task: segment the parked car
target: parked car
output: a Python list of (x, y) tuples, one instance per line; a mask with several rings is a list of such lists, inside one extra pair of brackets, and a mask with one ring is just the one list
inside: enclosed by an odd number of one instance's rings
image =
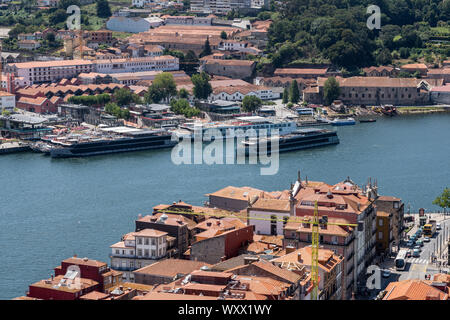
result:
[(406, 255), (407, 258), (411, 257), (411, 250), (407, 250)]
[(431, 241), (429, 237), (424, 237), (423, 241), (426, 242), (430, 242)]
[(436, 225), (436, 230), (441, 230), (441, 225), (442, 224), (438, 223)]
[(391, 274), (391, 271), (387, 269), (386, 269), (382, 271), (382, 276), (385, 278), (389, 278)]
[(414, 249), (413, 252), (413, 257), (420, 257), (420, 250), (416, 249)]
[(425, 246), (424, 245), (423, 240), (418, 240), (417, 242), (416, 240), (416, 245), (420, 246), (421, 247)]
[(415, 243), (411, 240), (409, 240), (406, 245), (409, 247), (412, 247), (414, 244)]
[(415, 247), (414, 245), (414, 250), (419, 250), (417, 251), (421, 252), (421, 248), (420, 245), (416, 245)]

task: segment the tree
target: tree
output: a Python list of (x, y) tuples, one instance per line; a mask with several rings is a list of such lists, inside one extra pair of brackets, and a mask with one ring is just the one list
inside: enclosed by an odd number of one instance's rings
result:
[(212, 52), (209, 41), (209, 38), (207, 38), (205, 42), (203, 50), (200, 54), (200, 57), (202, 57), (206, 56), (211, 55)]
[(242, 102), (242, 107), (243, 111), (249, 112), (253, 112), (258, 110), (262, 105), (262, 100), (259, 98), (255, 96), (251, 95), (247, 96), (245, 96)]
[(162, 100), (166, 100), (166, 99), (170, 101), (170, 98), (177, 95), (176, 84), (174, 78), (172, 74), (167, 72), (164, 72), (157, 75), (154, 79), (151, 86), (150, 85), (149, 90), (145, 97), (145, 101), (148, 103), (158, 103)]
[(450, 188), (448, 188), (446, 187), (440, 196), (437, 197), (432, 203), (444, 209), (445, 212), (447, 208), (450, 208)]
[(290, 102), (294, 103), (298, 103), (298, 102), (300, 99), (300, 95), (298, 87), (298, 84), (296, 80), (295, 79), (291, 82), (290, 91)]
[(178, 91), (178, 97), (183, 99), (187, 99), (189, 96), (189, 92), (186, 90), (188, 89), (182, 88)]
[(286, 87), (283, 92), (282, 98), (282, 102), (283, 104), (287, 104), (289, 101), (289, 91), (287, 87)]
[(120, 119), (129, 119), (130, 115), (130, 113), (129, 109), (123, 109), (115, 103), (109, 103), (107, 104), (106, 105), (104, 111)]
[(205, 72), (201, 72), (200, 74), (196, 74), (192, 76), (191, 80), (194, 85), (193, 91), (195, 98), (200, 99), (207, 99), (212, 92), (212, 88), (210, 83), (209, 82), (210, 78), (209, 77)]
[(224, 31), (222, 31), (220, 35), (220, 38), (224, 40), (228, 39), (227, 38), (227, 33)]
[(335, 77), (330, 77), (325, 81), (324, 88), (324, 98), (327, 105), (329, 105), (340, 96), (341, 89), (338, 82)]
[(172, 111), (177, 114), (181, 114), (189, 118), (196, 116), (200, 114), (200, 110), (196, 108), (190, 106), (189, 102), (185, 99), (182, 98), (177, 100), (176, 99), (172, 99), (171, 103), (170, 101), (171, 109)]
[(133, 101), (132, 93), (131, 90), (130, 90), (126, 88), (121, 88), (117, 90), (116, 90), (114, 94), (114, 99), (119, 106), (123, 106), (128, 105)]
[(96, 4), (96, 8), (97, 16), (101, 18), (107, 18), (111, 17), (112, 14), (111, 11), (109, 4), (107, 0), (98, 0)]

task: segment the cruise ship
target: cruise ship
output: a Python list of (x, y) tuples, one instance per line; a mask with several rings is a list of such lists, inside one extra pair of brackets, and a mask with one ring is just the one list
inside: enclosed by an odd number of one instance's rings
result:
[(312, 128), (306, 128), (302, 129), (299, 129), (289, 134), (282, 136), (277, 136), (262, 138), (249, 138), (243, 141), (246, 155), (250, 155), (250, 151), (261, 153), (260, 146), (266, 144), (268, 153), (271, 153), (272, 145), (272, 141), (275, 139), (279, 139), (278, 146), (279, 152), (283, 152), (299, 150), (310, 148), (339, 144), (339, 139), (336, 132), (328, 129)]
[[(260, 133), (264, 135), (271, 135), (278, 130), (277, 134), (282, 135), (290, 134), (297, 129), (297, 125), (295, 121), (289, 120), (279, 120), (271, 118), (258, 116), (247, 116), (243, 117), (239, 117), (234, 120), (231, 120), (219, 122), (211, 122), (207, 123), (203, 122), (196, 122), (181, 124), (178, 129), (171, 131), (178, 138), (194, 138), (198, 136), (202, 137), (203, 141), (207, 141), (214, 140), (213, 131), (220, 132), (223, 139), (235, 138), (242, 135), (247, 136), (259, 136)], [(254, 130), (250, 132), (249, 130)]]
[(356, 123), (355, 119), (350, 117), (349, 118), (343, 119), (336, 118), (329, 123), (334, 126), (340, 126), (351, 125), (355, 125)]
[(127, 152), (153, 149), (168, 148), (175, 146), (177, 142), (172, 140), (172, 136), (169, 132), (162, 130), (147, 130), (122, 127), (115, 127), (113, 128), (103, 128), (101, 133), (89, 134), (68, 135), (65, 137), (59, 137), (51, 140), (50, 157), (55, 158), (82, 157), (123, 152)]

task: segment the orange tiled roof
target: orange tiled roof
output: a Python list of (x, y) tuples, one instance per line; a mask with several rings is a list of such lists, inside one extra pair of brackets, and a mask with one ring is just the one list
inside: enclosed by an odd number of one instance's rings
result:
[(413, 280), (407, 280), (396, 282), (391, 282), (385, 289), (387, 293), (383, 298), (383, 300), (448, 300), (448, 294), (430, 285), (424, 281), (415, 279)]

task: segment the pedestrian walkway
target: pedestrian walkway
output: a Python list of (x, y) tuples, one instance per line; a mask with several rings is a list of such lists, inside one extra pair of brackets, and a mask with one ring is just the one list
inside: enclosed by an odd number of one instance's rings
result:
[(415, 264), (428, 264), (429, 262), (429, 260), (428, 259), (414, 258), (409, 258), (405, 261), (408, 263)]

